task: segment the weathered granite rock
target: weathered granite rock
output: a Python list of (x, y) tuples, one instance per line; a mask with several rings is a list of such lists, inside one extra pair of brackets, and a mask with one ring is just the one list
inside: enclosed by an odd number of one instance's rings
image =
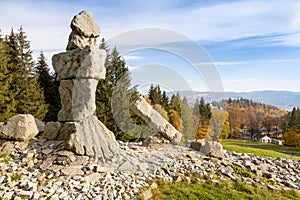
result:
[(191, 145), (190, 147), (195, 150), (200, 151), (201, 147), (202, 147), (202, 143), (197, 141), (193, 141), (192, 140)]
[(4, 139), (22, 141), (27, 141), (32, 138), (36, 136), (39, 132), (35, 120), (33, 116), (29, 114), (19, 114), (5, 121), (0, 123), (0, 139)]
[(100, 28), (96, 23), (93, 18), (92, 13), (88, 11), (83, 11), (74, 17), (71, 23), (71, 27), (72, 31), (69, 37), (69, 41), (67, 46), (67, 50), (70, 50), (78, 48), (83, 48), (86, 46), (94, 47), (98, 45), (97, 44), (96, 38), (100, 35)]
[(139, 96), (138, 98), (134, 100), (130, 106), (132, 111), (136, 114), (140, 116), (143, 120), (151, 126), (156, 132), (160, 134), (167, 139), (173, 144), (177, 144), (180, 142), (182, 134), (177, 130), (168, 122), (155, 110), (150, 106), (142, 96)]
[(100, 36), (100, 28), (96, 22), (94, 20), (92, 13), (89, 11), (83, 11), (78, 14), (79, 15), (74, 16), (74, 17), (71, 23), (71, 27), (74, 32), (75, 30), (77, 34), (82, 36), (89, 37), (96, 37)]
[(44, 128), (45, 124), (41, 121), (35, 118), (35, 122), (38, 130), (40, 134), (41, 133), (44, 132)]
[(60, 83), (59, 91), (61, 99), (62, 104), (62, 108), (58, 114), (58, 120), (62, 122), (71, 121), (79, 121), (84, 119), (89, 116), (93, 115), (96, 109), (95, 100), (95, 94), (97, 85), (99, 80), (93, 79), (74, 79), (72, 80), (62, 80)]
[(58, 75), (57, 79), (58, 81), (66, 79), (70, 79), (91, 78), (99, 80), (105, 78), (105, 73), (106, 73), (104, 65), (106, 54), (105, 50), (97, 48), (94, 48), (87, 46), (82, 49), (76, 49), (54, 55), (52, 58), (52, 64), (54, 69)]
[(200, 150), (200, 152), (206, 155), (217, 158), (223, 158), (225, 157), (223, 149), (223, 147), (219, 142), (211, 141), (206, 141), (204, 145), (203, 144)]
[(72, 31), (70, 35), (69, 36), (69, 41), (67, 46), (67, 50), (71, 50), (79, 48), (81, 49), (87, 46), (96, 47), (97, 45), (97, 39), (95, 38), (87, 38), (83, 36), (78, 35)]
[(105, 50), (98, 49), (96, 39), (100, 34), (100, 28), (95, 22), (91, 13), (87, 11), (83, 11), (74, 17), (71, 23), (72, 32), (70, 36), (68, 45), (67, 52), (60, 53), (53, 56), (52, 60), (54, 69), (58, 75), (58, 79), (60, 83), (59, 91), (61, 99), (62, 107), (58, 114), (58, 122), (50, 122), (45, 125), (45, 138), (53, 140), (65, 140), (65, 149), (70, 150), (79, 155), (86, 155), (105, 162), (112, 159), (117, 159), (120, 152), (119, 146), (113, 133), (106, 128), (94, 115), (96, 109), (95, 100), (95, 94), (98, 80), (105, 78), (105, 70), (104, 63), (106, 58), (106, 54)]

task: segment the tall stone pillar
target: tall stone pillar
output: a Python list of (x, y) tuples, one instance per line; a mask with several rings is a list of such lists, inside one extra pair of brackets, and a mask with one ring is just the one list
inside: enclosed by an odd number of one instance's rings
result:
[(75, 152), (76, 154), (83, 155), (93, 156), (104, 161), (111, 159), (119, 153), (119, 148), (113, 133), (107, 129), (103, 123), (99, 121), (94, 114), (96, 109), (95, 98), (96, 88), (99, 80), (105, 78), (105, 70), (104, 63), (106, 58), (106, 54), (105, 50), (99, 48), (96, 40), (100, 33), (100, 28), (95, 22), (91, 13), (87, 11), (83, 11), (74, 17), (71, 23), (71, 27), (72, 31), (70, 35), (66, 51), (55, 55), (52, 58), (53, 68), (58, 75), (57, 79), (60, 83), (59, 91), (61, 99), (62, 108), (58, 114), (58, 122), (50, 122), (45, 125), (45, 135), (47, 139), (58, 140), (66, 140), (66, 148)]

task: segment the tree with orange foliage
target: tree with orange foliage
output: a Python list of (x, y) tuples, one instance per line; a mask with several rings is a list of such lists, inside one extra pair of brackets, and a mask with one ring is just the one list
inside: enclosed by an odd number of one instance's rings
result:
[(172, 109), (171, 109), (168, 114), (169, 117), (169, 121), (171, 124), (172, 125), (179, 131), (182, 132), (183, 130), (183, 122), (178, 112)]
[(206, 117), (201, 116), (199, 120), (198, 127), (195, 137), (195, 139), (205, 139), (207, 134), (209, 130), (209, 119), (205, 118)]

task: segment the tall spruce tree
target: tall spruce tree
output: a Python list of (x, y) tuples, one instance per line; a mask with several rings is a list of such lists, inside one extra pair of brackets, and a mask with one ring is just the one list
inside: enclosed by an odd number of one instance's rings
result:
[(36, 62), (35, 70), (37, 74), (38, 78), (38, 81), (44, 93), (45, 101), (49, 106), (48, 112), (46, 114), (44, 118), (44, 121), (48, 122), (49, 121), (57, 121), (57, 115), (61, 107), (60, 98), (58, 89), (59, 87), (59, 83), (56, 79), (56, 74), (51, 74), (48, 66), (46, 60), (46, 58), (43, 52), (40, 52), (37, 63)]
[(159, 85), (155, 86), (151, 85), (150, 88), (148, 95), (150, 100), (151, 100), (151, 104), (153, 105), (157, 104), (161, 104), (162, 98), (162, 93)]
[(100, 80), (97, 87), (96, 94), (96, 103), (97, 107), (96, 112), (97, 117), (114, 133), (117, 139), (125, 141), (131, 141), (139, 139), (140, 135), (143, 134), (145, 135), (147, 131), (139, 126), (135, 125), (135, 123), (143, 124), (138, 116), (134, 115), (129, 109), (129, 104), (133, 99), (131, 98), (137, 97), (137, 92), (135, 87), (131, 89), (130, 88), (131, 83), (130, 74), (125, 62), (121, 57), (116, 48), (114, 48), (110, 53), (109, 47), (103, 38), (100, 45), (100, 48), (105, 49), (107, 53), (107, 58), (105, 63), (106, 71), (106, 76), (105, 80)]
[(2, 121), (10, 117), (16, 113), (16, 108), (14, 98), (17, 94), (16, 92), (11, 90), (11, 85), (14, 81), (14, 71), (12, 71), (11, 56), (9, 53), (10, 52), (10, 48), (6, 42), (4, 40), (0, 34), (0, 83), (1, 81), (0, 88), (0, 121)]
[(181, 101), (179, 93), (175, 94), (177, 95), (173, 94), (170, 101), (170, 109), (172, 109), (178, 112), (178, 113), (181, 117)]
[(161, 104), (166, 111), (168, 112), (169, 110), (169, 99), (165, 91), (163, 91), (161, 99)]
[(12, 115), (17, 113), (24, 114), (30, 114), (34, 115), (37, 119), (43, 119), (47, 110), (47, 105), (45, 104), (43, 92), (37, 81), (37, 77), (33, 70), (34, 64), (32, 57), (32, 52), (30, 49), (30, 43), (27, 39), (27, 37), (22, 27), (21, 27), (16, 35), (13, 30), (12, 30), (9, 36), (7, 36), (5, 41), (8, 46), (8, 54), (10, 58), (8, 62), (9, 64), (9, 69), (8, 73), (10, 74), (12, 78), (9, 83), (10, 95), (10, 102), (13, 102), (13, 108), (8, 115)]

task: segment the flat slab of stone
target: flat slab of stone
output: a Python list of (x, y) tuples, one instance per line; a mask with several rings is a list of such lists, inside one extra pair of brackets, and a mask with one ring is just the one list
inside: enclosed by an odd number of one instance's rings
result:
[(10, 118), (4, 122), (0, 122), (0, 139), (4, 139), (20, 141), (27, 141), (32, 138), (36, 136), (39, 132), (35, 119), (32, 115), (28, 114), (20, 114)]
[(84, 79), (90, 78), (99, 80), (105, 78), (106, 71), (104, 65), (106, 57), (106, 53), (104, 49), (94, 48), (87, 46), (82, 49), (76, 49), (61, 53), (55, 54), (52, 58), (52, 64), (55, 71), (58, 74), (57, 79), (58, 81), (66, 79), (75, 79), (86, 78)]
[(134, 100), (130, 106), (131, 110), (136, 114), (142, 118), (147, 123), (158, 133), (165, 137), (166, 139), (170, 140), (172, 144), (177, 144), (180, 142), (182, 134), (177, 130), (167, 121), (154, 109), (152, 107), (142, 96), (139, 96), (138, 98)]

